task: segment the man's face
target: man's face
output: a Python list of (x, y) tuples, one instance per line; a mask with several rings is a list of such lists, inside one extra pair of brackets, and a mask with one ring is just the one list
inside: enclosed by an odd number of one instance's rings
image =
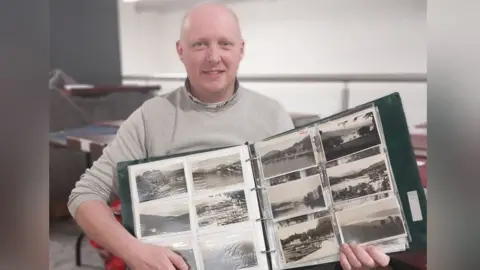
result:
[(177, 45), (177, 50), (181, 59), (185, 66), (189, 79), (191, 83), (197, 91), (201, 91), (203, 94), (223, 92), (228, 87), (234, 84), (240, 62), (243, 57), (244, 50), (244, 46), (237, 22), (231, 14), (221, 10), (215, 10), (208, 12), (199, 12), (191, 15), (184, 32), (183, 39)]

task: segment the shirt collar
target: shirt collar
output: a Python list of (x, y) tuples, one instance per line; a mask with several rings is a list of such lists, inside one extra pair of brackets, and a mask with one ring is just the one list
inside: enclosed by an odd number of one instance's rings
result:
[(239, 87), (239, 83), (237, 77), (235, 80), (234, 92), (233, 94), (228, 100), (216, 103), (210, 103), (204, 102), (193, 96), (191, 92), (191, 85), (189, 80), (188, 77), (185, 81), (185, 87), (187, 91), (186, 91), (191, 100), (195, 103), (205, 107), (213, 109), (217, 109), (225, 106), (231, 102), (237, 95)]

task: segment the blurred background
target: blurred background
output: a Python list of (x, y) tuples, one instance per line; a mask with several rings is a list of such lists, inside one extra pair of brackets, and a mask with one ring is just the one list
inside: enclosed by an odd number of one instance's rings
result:
[[(284, 105), (298, 125), (319, 117), (324, 117), (394, 92), (400, 93), (423, 179), (426, 185), (427, 64), (426, 31), (426, 0), (222, 0), (238, 14), (246, 44), (246, 53), (239, 72), (239, 80), (245, 86), (275, 99)], [(180, 22), (186, 10), (199, 0), (86, 0), (78, 1), (50, 0), (50, 13), (50, 158), (51, 269), (104, 269), (102, 260), (71, 220), (66, 208), (69, 193), (80, 176), (101, 153), (102, 148), (112, 139), (119, 124), (144, 101), (156, 95), (162, 95), (184, 84), (185, 72), (175, 50), (175, 43), (179, 36)]]

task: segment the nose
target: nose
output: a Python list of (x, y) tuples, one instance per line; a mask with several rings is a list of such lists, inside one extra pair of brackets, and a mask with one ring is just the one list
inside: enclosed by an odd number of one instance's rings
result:
[(218, 63), (220, 60), (220, 54), (218, 48), (215, 46), (211, 46), (208, 50), (207, 55), (207, 59), (209, 63)]

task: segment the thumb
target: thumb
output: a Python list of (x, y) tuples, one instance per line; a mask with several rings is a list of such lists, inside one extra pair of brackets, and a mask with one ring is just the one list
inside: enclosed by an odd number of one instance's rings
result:
[(189, 268), (188, 264), (187, 264), (181, 256), (174, 252), (170, 250), (169, 249), (166, 253), (167, 256), (175, 267), (179, 270), (188, 270)]

